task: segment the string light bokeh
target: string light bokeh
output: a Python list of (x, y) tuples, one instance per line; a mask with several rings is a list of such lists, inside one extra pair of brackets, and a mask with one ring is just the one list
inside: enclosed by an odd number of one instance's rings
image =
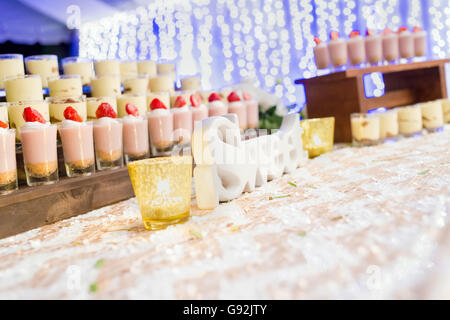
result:
[[(93, 22), (83, 24), (80, 30), (80, 56), (101, 59), (105, 58), (166, 60), (175, 62), (179, 77), (197, 74), (202, 74), (202, 85), (204, 89), (219, 88), (237, 83), (243, 78), (252, 78), (257, 85), (283, 98), (287, 106), (294, 103), (305, 104), (304, 89), (293, 84), (295, 79), (315, 76), (317, 71), (313, 59), (314, 35), (326, 41), (331, 30), (337, 31), (343, 36), (347, 36), (353, 30), (360, 30), (362, 34), (368, 28), (381, 31), (388, 27), (395, 30), (404, 25), (411, 27), (418, 25), (429, 32), (429, 54), (436, 58), (449, 57), (450, 47), (450, 8), (447, 0), (240, 0), (194, 0), (160, 1)], [(366, 76), (366, 93), (369, 97), (383, 95), (384, 83), (380, 73)]]

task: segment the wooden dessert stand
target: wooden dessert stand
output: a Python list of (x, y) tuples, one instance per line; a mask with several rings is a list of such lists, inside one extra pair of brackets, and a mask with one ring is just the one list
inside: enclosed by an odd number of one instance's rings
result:
[[(312, 78), (295, 80), (295, 84), (304, 84), (306, 96), (308, 118), (335, 116), (335, 142), (351, 142), (351, 138), (350, 113), (364, 112), (381, 107), (389, 108), (434, 100), (447, 97), (444, 64), (450, 62), (450, 58), (441, 60), (434, 60), (404, 64), (399, 64), (346, 70)], [(363, 76), (375, 72), (382, 72), (385, 85), (385, 94), (380, 97), (366, 98), (364, 89)]]

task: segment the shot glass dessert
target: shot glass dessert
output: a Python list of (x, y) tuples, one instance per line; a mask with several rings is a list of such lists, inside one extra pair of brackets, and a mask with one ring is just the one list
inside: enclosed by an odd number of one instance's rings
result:
[(156, 76), (158, 77), (153, 77), (149, 78), (148, 85), (149, 88), (151, 92), (170, 92), (174, 91), (174, 82), (172, 77), (168, 76)]
[(398, 113), (396, 109), (393, 109), (382, 112), (379, 113), (380, 121), (380, 138), (383, 140), (395, 140), (398, 136), (399, 132), (398, 117)]
[(382, 63), (383, 57), (382, 41), (382, 37), (371, 30), (367, 29), (366, 33), (365, 42), (365, 50), (366, 54), (367, 62), (372, 65), (378, 65)]
[(203, 105), (200, 95), (196, 93), (192, 93), (190, 97), (192, 116), (193, 123), (193, 127), (194, 129), (196, 123), (199, 122), (208, 117), (208, 109), (204, 103)]
[(77, 97), (51, 97), (45, 98), (49, 105), (50, 119), (51, 123), (58, 123), (66, 119), (64, 115), (66, 108), (70, 106), (75, 109), (83, 121), (87, 121), (87, 113), (86, 96), (82, 95)]
[(407, 137), (413, 136), (421, 134), (423, 124), (422, 123), (422, 119), (421, 108), (417, 105), (413, 105), (415, 106), (410, 106), (397, 108), (398, 112), (399, 133), (404, 136)]
[(182, 144), (189, 144), (191, 140), (191, 137), (193, 129), (192, 127), (193, 123), (192, 113), (183, 95), (179, 95), (176, 99), (172, 109), (171, 107), (171, 111), (173, 115), (173, 128), (174, 130), (173, 135), (173, 139), (175, 143)]
[(150, 106), (151, 111), (148, 114), (148, 123), (150, 139), (151, 150), (151, 154), (154, 156), (164, 154), (172, 150), (173, 144), (173, 115), (163, 102), (157, 98), (154, 98), (151, 103)]
[(402, 27), (398, 29), (399, 50), (400, 58), (405, 62), (413, 57), (414, 57), (414, 36), (406, 27)]
[(123, 118), (129, 114), (126, 109), (127, 104), (131, 104), (133, 105), (137, 108), (140, 115), (145, 115), (147, 111), (146, 95), (142, 94), (124, 94), (117, 97), (117, 109), (119, 118)]
[(143, 60), (137, 62), (138, 74), (142, 74), (151, 77), (157, 76), (157, 67), (155, 62), (150, 60)]
[(123, 166), (123, 125), (121, 119), (116, 119), (117, 115), (113, 108), (108, 104), (104, 103), (98, 108), (96, 113), (98, 120), (94, 120), (94, 126), (93, 130), (94, 134), (94, 140), (97, 168), (98, 170), (115, 169), (119, 168)]
[(24, 75), (24, 69), (23, 56), (20, 54), (0, 54), (0, 89), (3, 89), (4, 87), (3, 79), (6, 78), (19, 76)]
[(148, 76), (144, 74), (141, 74), (136, 76), (125, 79), (122, 81), (124, 88), (124, 94), (141, 94), (145, 95), (147, 93), (148, 89)]
[(443, 113), (442, 103), (439, 101), (432, 101), (428, 102), (419, 104), (420, 108), (421, 108), (422, 120), (423, 127), (429, 132), (434, 132), (442, 130), (444, 124)]
[(450, 100), (448, 99), (443, 99), (441, 100), (443, 111), (444, 122), (446, 123), (450, 123)]
[(123, 143), (125, 162), (126, 163), (147, 158), (150, 156), (149, 149), (148, 121), (145, 117), (141, 117), (138, 108), (131, 104), (127, 104), (126, 109), (127, 115), (123, 119)]
[(335, 69), (340, 69), (344, 68), (347, 63), (348, 57), (346, 40), (339, 38), (339, 33), (334, 31), (329, 35), (331, 39), (328, 43), (329, 54), (331, 62)]
[(24, 109), (23, 116), (26, 122), (19, 130), (21, 138), (24, 164), (27, 183), (30, 186), (34, 186), (53, 183), (58, 181), (57, 141), (57, 126), (46, 122), (43, 116), (36, 110), (30, 107)]
[(59, 76), (53, 77), (48, 78), (48, 85), (49, 89), (50, 97), (78, 97), (83, 94), (81, 76), (79, 75), (63, 75)]
[(114, 59), (111, 59), (107, 60), (98, 60), (94, 62), (94, 67), (96, 76), (98, 77), (114, 75), (115, 76), (120, 76), (120, 64), (119, 60)]
[(209, 117), (216, 116), (220, 116), (228, 113), (228, 106), (222, 101), (220, 97), (217, 93), (213, 92), (214, 93), (211, 93), (208, 99), (209, 104), (208, 102)]
[(90, 97), (86, 99), (87, 113), (87, 120), (93, 120), (97, 119), (96, 113), (98, 108), (104, 103), (107, 103), (117, 114), (117, 101), (115, 97)]
[(124, 61), (120, 62), (120, 76), (123, 82), (124, 79), (133, 78), (137, 76), (138, 75), (138, 71), (137, 62), (135, 61)]
[(115, 97), (119, 96), (121, 93), (121, 87), (120, 76), (116, 75), (106, 75), (91, 79), (91, 93), (93, 97), (102, 97), (106, 96)]
[(370, 146), (378, 144), (380, 140), (380, 119), (378, 114), (353, 113), (350, 117), (351, 117), (351, 128), (353, 141), (353, 145), (358, 146)]
[(46, 123), (50, 121), (49, 107), (48, 102), (41, 100), (37, 100), (35, 101), (24, 101), (9, 103), (7, 102), (10, 127), (16, 129), (16, 138), (20, 141), (20, 129), (26, 122), (23, 116), (24, 110), (28, 107), (30, 107), (38, 112), (44, 119)]
[(186, 91), (188, 90), (197, 91), (201, 90), (201, 81), (200, 77), (186, 77), (181, 79), (181, 90)]
[(65, 166), (67, 176), (71, 177), (83, 175), (90, 175), (95, 173), (95, 158), (94, 153), (93, 130), (92, 122), (84, 122), (75, 109), (69, 106), (65, 109), (64, 114), (65, 119), (59, 126), (59, 132), (61, 139), (63, 149)]
[(247, 112), (247, 127), (250, 128), (258, 128), (259, 126), (259, 110), (258, 101), (252, 98), (252, 97), (249, 93), (245, 92), (242, 93), (242, 94), (244, 102), (246, 106)]
[(8, 104), (4, 102), (0, 102), (0, 121), (7, 124), (7, 125), (9, 124), (8, 109)]
[(151, 111), (151, 107), (150, 107), (153, 100), (156, 99), (160, 100), (166, 107), (166, 108), (170, 109), (170, 97), (169, 92), (151, 92), (147, 93), (147, 107), (148, 105), (147, 111)]
[(85, 86), (90, 84), (91, 78), (93, 78), (93, 63), (91, 59), (76, 57), (67, 57), (61, 60), (63, 70), (65, 75), (78, 75), (81, 77), (82, 85)]
[(363, 37), (361, 37), (359, 31), (352, 31), (350, 35), (350, 38), (351, 39), (347, 40), (347, 47), (349, 60), (351, 65), (354, 66), (360, 66), (364, 63), (366, 58), (365, 49), (365, 41)]
[(413, 28), (414, 48), (414, 53), (415, 57), (423, 57), (426, 55), (427, 49), (427, 33), (419, 27), (417, 27), (417, 26)]
[(316, 45), (313, 50), (314, 54), (315, 61), (317, 69), (321, 70), (328, 69), (330, 64), (330, 59), (327, 44), (321, 41), (320, 38), (316, 37), (314, 39)]
[(42, 83), (42, 88), (48, 88), (48, 84), (47, 79), (50, 77), (58, 76), (59, 74), (58, 61), (58, 57), (55, 55), (36, 55), (32, 56), (25, 57), (25, 62), (27, 73), (30, 74), (40, 75)]
[(175, 103), (178, 97), (181, 96), (183, 97), (185, 101), (189, 101), (191, 93), (193, 93), (193, 91), (176, 91), (168, 93), (170, 94), (170, 107), (173, 108), (175, 107)]
[(161, 63), (158, 63), (157, 66), (158, 75), (162, 76), (166, 76), (170, 78), (173, 85), (176, 81), (175, 63), (163, 62)]
[(399, 58), (399, 50), (398, 35), (388, 28), (386, 28), (383, 33), (382, 38), (383, 56), (384, 60), (388, 62), (389, 63), (395, 63)]
[(237, 115), (240, 129), (243, 130), (247, 129), (247, 109), (245, 103), (241, 101), (241, 100), (237, 93), (233, 91), (229, 94), (227, 98), (229, 103), (228, 108), (228, 113), (233, 113)]
[(6, 102), (14, 102), (32, 100), (43, 100), (43, 95), (42, 84), (41, 79), (39, 75), (23, 75), (3, 79), (6, 93)]
[(18, 188), (17, 177), (16, 159), (15, 144), (16, 138), (15, 140), (16, 134), (14, 129), (8, 129), (8, 124), (0, 120), (0, 195), (4, 195), (10, 193)]

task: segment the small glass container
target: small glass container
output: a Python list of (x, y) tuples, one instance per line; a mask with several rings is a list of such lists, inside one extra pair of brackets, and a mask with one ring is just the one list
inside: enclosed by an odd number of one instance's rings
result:
[(398, 138), (399, 132), (398, 116), (398, 112), (395, 108), (390, 110), (387, 110), (383, 112), (379, 112), (380, 122), (380, 138), (385, 141), (390, 140), (394, 141)]
[(149, 78), (148, 85), (149, 90), (152, 92), (173, 92), (174, 90), (174, 82), (172, 78), (172, 77), (165, 75), (160, 75), (158, 76)]
[(139, 111), (139, 115), (143, 116), (147, 113), (147, 109), (146, 96), (142, 94), (124, 94), (117, 97), (117, 108), (118, 116), (121, 118), (127, 116), (126, 107), (127, 104), (131, 104), (135, 106), (138, 110)]
[[(190, 101), (190, 94), (193, 92), (187, 91), (176, 91), (177, 94), (171, 96), (171, 100), (173, 99), (171, 110), (173, 117), (173, 139), (176, 143), (184, 145), (190, 144), (193, 127), (193, 120), (192, 111), (189, 107)], [(175, 102), (178, 97), (181, 97), (185, 100), (186, 104), (181, 107), (176, 107)]]
[(332, 151), (334, 142), (334, 133), (335, 117), (327, 117), (325, 118), (318, 118), (301, 120), (300, 125), (303, 129), (302, 137), (303, 147), (304, 150), (308, 151), (309, 158), (313, 158), (322, 154)]
[(121, 61), (120, 64), (120, 74), (122, 81), (122, 83), (125, 79), (132, 78), (136, 77), (138, 74), (138, 69), (137, 62), (133, 60), (129, 60), (131, 61)]
[(375, 66), (379, 65), (381, 64), (383, 60), (382, 37), (378, 34), (373, 34), (365, 37), (365, 49), (366, 57), (368, 64)]
[(365, 41), (363, 37), (358, 35), (354, 37), (347, 40), (347, 44), (348, 56), (350, 65), (359, 67), (364, 65), (366, 59), (365, 50)]
[(90, 84), (91, 79), (94, 75), (93, 70), (93, 63), (91, 59), (78, 57), (67, 57), (61, 60), (63, 70), (65, 75), (80, 75), (81, 77), (82, 85), (85, 86)]
[(149, 133), (151, 149), (151, 154), (154, 156), (158, 156), (165, 155), (172, 150), (174, 143), (173, 125), (174, 123), (173, 119), (173, 115), (170, 110), (164, 109), (157, 109), (147, 113)]
[(138, 73), (138, 74), (145, 75), (152, 77), (157, 76), (157, 66), (155, 62), (150, 60), (140, 60), (142, 61), (137, 61)]
[(68, 124), (64, 123), (59, 125), (58, 127), (63, 149), (65, 166), (67, 176), (71, 177), (95, 174), (95, 161), (93, 135), (93, 126), (92, 122), (74, 123), (76, 122)]
[(191, 76), (189, 77), (185, 77), (181, 79), (181, 90), (185, 91), (189, 90), (194, 91), (200, 91), (201, 89), (201, 80), (200, 76)]
[(129, 162), (148, 158), (150, 156), (149, 147), (148, 120), (144, 117), (138, 117), (128, 116), (123, 119), (123, 143), (125, 163), (129, 163)]
[(98, 77), (108, 76), (112, 75), (117, 76), (120, 78), (120, 61), (116, 59), (106, 59), (104, 60), (96, 60), (94, 63), (95, 75)]
[(97, 169), (100, 171), (108, 169), (116, 169), (123, 166), (123, 125), (121, 119), (114, 119), (105, 117), (94, 121), (94, 138)]
[(119, 75), (106, 75), (98, 77), (91, 79), (91, 93), (93, 97), (101, 97), (105, 96), (116, 97), (121, 94), (121, 83)]
[(346, 68), (345, 67), (348, 61), (347, 45), (345, 40), (343, 39), (336, 39), (328, 42), (328, 48), (329, 52), (330, 60), (333, 65), (335, 70), (339, 71)]
[(144, 74), (140, 74), (135, 76), (127, 78), (122, 80), (124, 88), (124, 94), (141, 94), (145, 95), (147, 93), (148, 89), (148, 82), (149, 76)]
[(4, 84), (3, 79), (9, 77), (13, 77), (17, 76), (24, 75), (24, 70), (23, 55), (19, 54), (0, 54), (0, 89), (4, 89)]
[(409, 62), (410, 59), (414, 57), (414, 35), (408, 30), (401, 32), (398, 37), (399, 43), (399, 52), (401, 60), (399, 61), (403, 63), (408, 62)]
[(84, 95), (74, 97), (49, 97), (45, 99), (49, 104), (50, 119), (52, 123), (58, 123), (65, 120), (64, 113), (65, 109), (70, 106), (76, 110), (78, 114), (82, 119), (83, 121), (87, 121), (87, 113), (86, 96)]
[(20, 142), (20, 132), (19, 130), (25, 123), (23, 116), (24, 109), (27, 107), (31, 107), (39, 112), (44, 118), (48, 122), (50, 122), (50, 118), (49, 107), (48, 102), (43, 100), (35, 100), (33, 101), (29, 101), (11, 102), (7, 102), (10, 127), (16, 129), (16, 137)]
[(83, 94), (81, 76), (79, 75), (59, 75), (61, 76), (49, 77), (48, 82), (50, 97), (71, 97), (84, 95)]
[(395, 63), (398, 61), (399, 57), (399, 49), (398, 38), (398, 34), (394, 33), (387, 33), (383, 35), (382, 36), (383, 57), (383, 59), (389, 63)]
[(48, 83), (47, 79), (50, 77), (59, 76), (58, 57), (55, 55), (35, 55), (33, 56), (29, 56), (24, 59), (25, 61), (26, 69), (28, 74), (33, 74), (40, 75), (42, 83), (42, 88), (48, 88)]
[(443, 116), (443, 110), (441, 101), (432, 101), (428, 102), (419, 104), (421, 110), (423, 127), (429, 132), (434, 132), (443, 130), (444, 121)]
[(87, 111), (87, 119), (90, 120), (95, 120), (97, 119), (96, 114), (96, 112), (99, 106), (103, 103), (108, 103), (114, 110), (117, 114), (117, 102), (116, 97), (108, 97), (104, 96), (106, 97), (90, 97), (86, 99)]
[(6, 102), (14, 102), (30, 100), (43, 100), (43, 92), (41, 78), (39, 75), (22, 75), (2, 79), (4, 83), (6, 94)]
[(164, 59), (162, 59), (157, 65), (157, 69), (159, 77), (160, 76), (167, 76), (171, 78), (173, 85), (177, 80), (176, 76), (175, 63), (172, 61)]
[(192, 170), (192, 156), (174, 156), (148, 159), (132, 162), (127, 165), (133, 188), (139, 204), (142, 217), (145, 228), (149, 230), (156, 230), (163, 229), (170, 225), (186, 222), (190, 216), (191, 196)]
[(374, 113), (369, 114), (363, 113), (354, 113), (350, 115), (351, 121), (351, 126), (353, 145), (356, 146), (370, 146), (378, 144), (380, 141), (380, 119), (378, 114)]
[(47, 124), (43, 125), (23, 126), (19, 129), (21, 138), (24, 164), (27, 182), (28, 186), (35, 186), (54, 183), (58, 181), (57, 139), (57, 126)]
[(412, 105), (414, 106), (409, 106), (396, 108), (398, 112), (398, 116), (399, 132), (402, 136), (407, 137), (415, 136), (420, 135), (423, 127), (421, 109), (419, 105)]
[(6, 129), (0, 128), (0, 195), (8, 194), (12, 192), (18, 188), (16, 160), (16, 146), (15, 141), (16, 133), (14, 129)]

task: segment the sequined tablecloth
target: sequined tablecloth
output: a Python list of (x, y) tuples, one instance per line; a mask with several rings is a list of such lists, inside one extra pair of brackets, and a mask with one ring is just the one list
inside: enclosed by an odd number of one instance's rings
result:
[(450, 298), (450, 129), (443, 132), (367, 148), (342, 148), (309, 161), (307, 165), (231, 202), (222, 204), (214, 211), (197, 210), (193, 199), (192, 218), (185, 224), (173, 226), (161, 231), (151, 232), (143, 228), (136, 199), (132, 199), (19, 235), (0, 240), (0, 298), (113, 299), (149, 298), (180, 299), (226, 299), (393, 298)]

